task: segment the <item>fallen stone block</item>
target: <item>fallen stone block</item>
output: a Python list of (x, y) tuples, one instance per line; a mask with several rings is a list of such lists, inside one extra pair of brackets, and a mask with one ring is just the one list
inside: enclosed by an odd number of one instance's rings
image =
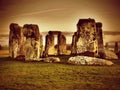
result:
[(113, 62), (103, 59), (96, 58), (94, 57), (80, 56), (73, 56), (75, 57), (70, 57), (68, 61), (69, 64), (82, 65), (100, 65), (101, 66), (106, 65), (110, 66), (113, 65)]

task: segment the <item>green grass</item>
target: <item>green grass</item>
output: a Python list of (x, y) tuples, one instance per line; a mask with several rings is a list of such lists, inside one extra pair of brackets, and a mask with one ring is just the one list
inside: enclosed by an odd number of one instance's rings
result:
[[(9, 60), (9, 58), (0, 58), (0, 90), (42, 90), (120, 90), (120, 60), (113, 61), (115, 62), (115, 65), (111, 66), (79, 66), (71, 65), (64, 63), (52, 63), (34, 62), (28, 62)], [(61, 61), (66, 61), (68, 57), (69, 56), (61, 56), (59, 57), (63, 60)]]

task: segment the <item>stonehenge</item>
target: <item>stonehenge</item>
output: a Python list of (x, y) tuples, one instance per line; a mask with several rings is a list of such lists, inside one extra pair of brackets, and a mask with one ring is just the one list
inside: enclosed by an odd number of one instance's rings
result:
[[(61, 33), (63, 32), (57, 31), (50, 31), (49, 31), (47, 36), (46, 34), (46, 39), (45, 52), (44, 51), (45, 55), (45, 56), (52, 55), (61, 55), (66, 53), (66, 37)], [(58, 35), (57, 36), (58, 41), (57, 39), (58, 43), (57, 41), (57, 46), (55, 49), (54, 40), (54, 35)]]
[(98, 52), (103, 50), (103, 36), (102, 27), (102, 23), (101, 22), (97, 22), (96, 25), (97, 36), (98, 44)]
[(55, 55), (56, 53), (56, 51), (54, 45), (54, 37), (52, 32), (50, 31), (49, 31), (47, 36), (46, 34), (46, 39), (45, 50), (44, 55), (45, 53), (45, 57), (49, 55)]
[(9, 37), (9, 49), (10, 57), (15, 58), (18, 56), (23, 54), (23, 45), (24, 39), (22, 31), (23, 30), (22, 27), (21, 28), (18, 24), (14, 23), (11, 23), (9, 27), (10, 29), (10, 30), (9, 34), (10, 32)]
[(10, 57), (15, 58), (20, 57), (18, 56), (23, 55), (25, 58), (25, 60), (35, 60), (40, 58), (42, 54), (42, 47), (43, 49), (42, 40), (42, 36), (40, 35), (38, 26), (33, 24), (26, 24), (22, 27), (21, 28), (18, 24), (14, 23), (11, 23), (10, 26), (9, 41), (9, 49)]
[(66, 53), (66, 38), (63, 34), (62, 36), (62, 33), (59, 33), (58, 36), (58, 55), (61, 55)]
[(98, 54), (98, 45), (96, 35), (97, 31), (96, 33), (96, 24), (94, 19), (90, 19), (91, 18), (87, 19), (80, 19), (77, 24), (77, 32), (74, 33), (71, 46), (72, 47), (71, 52), (71, 54), (83, 54), (89, 56), (97, 56)]
[(24, 45), (25, 55), (25, 59), (28, 60), (39, 59), (40, 57), (40, 36), (39, 29), (37, 25), (30, 24), (26, 24), (23, 26), (24, 32), (23, 30), (24, 35), (26, 38), (25, 44)]
[(107, 60), (93, 57), (83, 56), (73, 56), (75, 57), (70, 57), (68, 61), (69, 64), (78, 65), (92, 65), (96, 66), (97, 65), (102, 66), (106, 66), (104, 65), (109, 66), (110, 66), (114, 64), (112, 61)]
[[(39, 30), (39, 29), (38, 25), (34, 24), (27, 24), (23, 25), (23, 27), (20, 26), (16, 23), (11, 23), (9, 27), (10, 28), (9, 37), (9, 47), (10, 57), (15, 58), (16, 58), (22, 55), (23, 57), (24, 55), (25, 60), (37, 60), (42, 57), (47, 57), (51, 55), (67, 55), (67, 47), (66, 38), (66, 34), (65, 34), (60, 31), (49, 31), (47, 35), (45, 37), (45, 46), (43, 46), (43, 37)], [(77, 24), (77, 31), (75, 32), (74, 33), (72, 37), (72, 42), (70, 46), (71, 46), (71, 55), (83, 55), (88, 56), (97, 57), (99, 53), (98, 52), (104, 49), (103, 46), (103, 40), (102, 27), (102, 23), (98, 22), (94, 22), (96, 21), (93, 19), (87, 18), (89, 19), (79, 19), (78, 23)], [(55, 39), (57, 38), (57, 43), (55, 46)], [(55, 37), (56, 35), (56, 38)], [(117, 44), (116, 45), (117, 47)]]

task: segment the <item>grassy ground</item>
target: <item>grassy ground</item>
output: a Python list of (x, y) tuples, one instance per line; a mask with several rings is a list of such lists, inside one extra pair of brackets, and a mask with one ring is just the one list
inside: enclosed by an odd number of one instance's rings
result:
[[(112, 61), (116, 64), (112, 66), (81, 66), (69, 65), (65, 63), (52, 63), (34, 62), (27, 62), (19, 61), (9, 60), (9, 58), (3, 57), (1, 58), (0, 59), (0, 90), (42, 90), (120, 90), (120, 60)], [(68, 58), (68, 56), (61, 56), (59, 57), (63, 60), (61, 61), (66, 61)]]

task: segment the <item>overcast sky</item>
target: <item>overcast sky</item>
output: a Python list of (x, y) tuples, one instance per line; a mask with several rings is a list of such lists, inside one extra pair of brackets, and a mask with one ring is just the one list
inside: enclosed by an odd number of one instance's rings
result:
[(22, 26), (22, 25), (31, 23), (34, 24), (38, 24), (41, 32), (52, 30), (70, 31), (74, 32), (78, 29), (76, 29), (76, 25), (79, 19), (82, 18), (93, 18), (97, 21), (99, 21), (103, 23), (103, 30), (116, 31), (120, 31), (120, 0), (0, 0), (0, 33), (8, 33), (9, 31), (9, 24), (13, 22), (15, 22)]

